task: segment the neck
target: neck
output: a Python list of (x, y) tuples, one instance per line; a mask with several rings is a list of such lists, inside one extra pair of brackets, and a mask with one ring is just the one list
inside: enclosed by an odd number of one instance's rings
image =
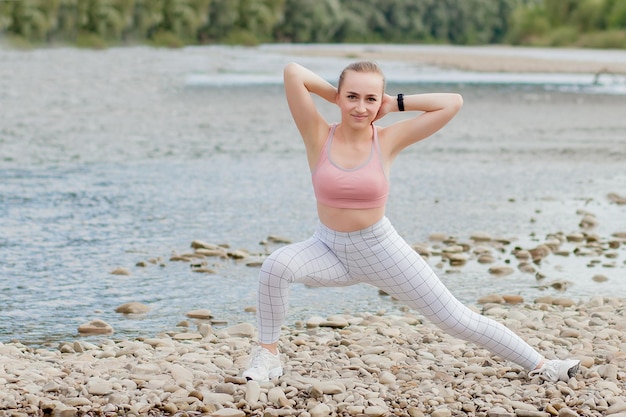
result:
[(341, 140), (348, 142), (355, 142), (370, 141), (372, 137), (372, 125), (369, 125), (366, 127), (355, 129), (344, 123), (340, 123), (336, 129), (336, 134), (338, 133)]

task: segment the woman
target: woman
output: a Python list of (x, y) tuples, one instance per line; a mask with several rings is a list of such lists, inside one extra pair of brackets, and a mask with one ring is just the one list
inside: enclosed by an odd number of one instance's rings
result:
[[(298, 282), (313, 286), (344, 286), (359, 283), (371, 284), (418, 311), (451, 335), (477, 344), (527, 369), (530, 373), (551, 381), (566, 380), (578, 370), (579, 360), (548, 360), (502, 324), (474, 312), (460, 303), (441, 282), (426, 262), (398, 235), (385, 216), (391, 164), (403, 149), (437, 132), (453, 118), (462, 106), (462, 97), (457, 94), (420, 94), (391, 96), (385, 93), (385, 76), (376, 64), (369, 62), (357, 62), (344, 69), (340, 76), (337, 88), (302, 66), (292, 63), (284, 68), (284, 85), (290, 111), (305, 144), (320, 222), (314, 235), (306, 241), (282, 247), (271, 254), (263, 264), (260, 273), (258, 293), (258, 307), (259, 347), (252, 353), (249, 367), (242, 375), (249, 379), (264, 381), (283, 375), (278, 349), (279, 332), (287, 313), (289, 284)], [(317, 110), (312, 95), (316, 95), (339, 106), (342, 122), (330, 125)], [(414, 111), (420, 114), (385, 127), (376, 127), (373, 122), (395, 111)]]

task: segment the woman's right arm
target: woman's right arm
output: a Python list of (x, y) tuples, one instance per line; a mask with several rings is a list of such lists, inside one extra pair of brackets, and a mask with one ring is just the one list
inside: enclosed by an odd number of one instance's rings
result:
[(332, 103), (335, 103), (337, 90), (328, 82), (313, 72), (298, 64), (294, 63), (290, 63), (284, 67), (284, 84), (287, 101), (293, 118), (308, 150), (316, 149), (320, 146), (319, 141), (326, 136), (328, 128), (328, 124), (316, 108), (315, 103), (311, 94), (315, 94)]

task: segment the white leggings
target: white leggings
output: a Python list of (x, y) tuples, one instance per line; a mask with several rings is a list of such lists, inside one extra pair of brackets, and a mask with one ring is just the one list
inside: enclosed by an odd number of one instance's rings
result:
[(517, 364), (528, 370), (534, 369), (543, 359), (539, 353), (509, 329), (500, 323), (472, 311), (456, 299), (438, 278), (424, 259), (399, 236), (386, 217), (366, 229), (353, 232), (336, 232), (320, 223), (314, 235), (305, 241), (279, 248), (268, 257), (261, 267), (258, 292), (258, 319), (259, 341), (269, 345), (278, 341), (288, 308), (289, 284), (296, 282), (314, 286), (345, 286), (361, 283), (371, 284), (416, 310), (451, 335), (481, 346), (500, 356)]

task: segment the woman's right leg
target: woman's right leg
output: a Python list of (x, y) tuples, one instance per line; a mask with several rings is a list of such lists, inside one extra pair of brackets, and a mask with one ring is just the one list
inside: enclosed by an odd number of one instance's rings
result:
[(352, 282), (346, 269), (336, 256), (327, 246), (314, 236), (306, 241), (286, 246), (275, 251), (264, 261), (259, 275), (257, 312), (259, 347), (251, 354), (248, 368), (244, 371), (242, 376), (249, 380), (265, 381), (282, 375), (283, 370), (277, 348), (281, 327), (285, 320), (288, 308), (289, 286), (295, 282), (300, 282), (315, 286), (339, 286), (348, 285)]
[(258, 337), (261, 345), (272, 346), (276, 344), (280, 336), (281, 327), (285, 321), (289, 305), (289, 285), (298, 282), (313, 286), (346, 286), (354, 283), (343, 265), (332, 251), (321, 240), (314, 236), (305, 241), (293, 244), (277, 249), (264, 261), (259, 274), (257, 311), (258, 331)]

